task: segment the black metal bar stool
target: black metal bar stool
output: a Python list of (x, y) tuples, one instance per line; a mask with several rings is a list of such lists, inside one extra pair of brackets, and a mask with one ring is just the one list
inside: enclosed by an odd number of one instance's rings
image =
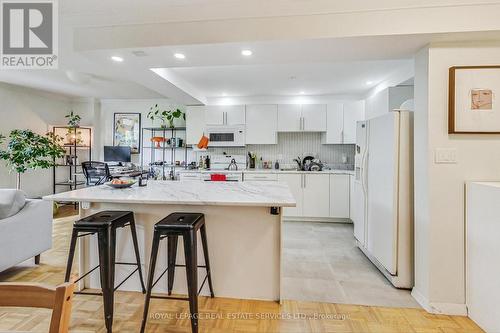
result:
[[(98, 239), (99, 264), (89, 271), (78, 278), (75, 282), (79, 281), (87, 276), (98, 268), (100, 269), (100, 277), (102, 293), (80, 292), (76, 292), (79, 294), (96, 295), (103, 295), (105, 325), (108, 333), (112, 331), (114, 300), (114, 292), (138, 270), (143, 294), (145, 289), (140, 260), (134, 216), (133, 212), (127, 211), (103, 211), (79, 220), (74, 223), (72, 234), (65, 278), (65, 282), (69, 282), (77, 239), (85, 236), (92, 235), (97, 233)], [(116, 230), (130, 225), (136, 259), (136, 263), (115, 262)], [(115, 264), (138, 266), (126, 278), (115, 287)]]
[[(145, 330), (150, 302), (150, 298), (184, 300), (189, 301), (191, 317), (191, 325), (193, 333), (198, 333), (198, 296), (207, 280), (208, 280), (211, 297), (214, 298), (209, 259), (206, 231), (204, 215), (200, 213), (173, 213), (156, 224), (155, 223), (148, 279), (148, 285), (145, 300), (143, 319), (141, 329), (141, 333)], [(174, 281), (175, 267), (185, 267), (186, 271), (188, 290), (188, 298), (165, 296), (151, 296), (152, 289), (168, 270), (168, 295), (171, 295)], [(165, 238), (168, 238), (168, 263), (167, 267), (153, 283), (158, 250), (160, 241)], [(186, 265), (177, 265), (176, 260), (178, 236), (183, 236), (185, 259)], [(196, 232), (200, 230), (205, 262), (205, 266), (199, 266), (197, 262), (197, 237)], [(207, 273), (199, 289), (198, 290), (197, 267), (205, 267)]]

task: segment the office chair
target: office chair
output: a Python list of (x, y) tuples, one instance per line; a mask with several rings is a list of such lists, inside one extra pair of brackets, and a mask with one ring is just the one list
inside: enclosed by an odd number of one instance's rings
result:
[(82, 169), (84, 174), (86, 178), (86, 182), (87, 186), (95, 186), (103, 184), (111, 179), (109, 168), (107, 164), (103, 162), (91, 161), (82, 162)]

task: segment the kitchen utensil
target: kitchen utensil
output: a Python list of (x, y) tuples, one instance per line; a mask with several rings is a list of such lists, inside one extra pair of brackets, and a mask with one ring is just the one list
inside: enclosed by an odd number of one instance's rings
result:
[(203, 134), (199, 141), (198, 145), (196, 146), (200, 149), (204, 149), (208, 147), (209, 140), (208, 137)]
[(314, 157), (309, 155), (310, 156), (305, 156), (302, 161), (302, 166), (303, 170), (306, 170), (307, 171), (308, 164), (315, 159)]

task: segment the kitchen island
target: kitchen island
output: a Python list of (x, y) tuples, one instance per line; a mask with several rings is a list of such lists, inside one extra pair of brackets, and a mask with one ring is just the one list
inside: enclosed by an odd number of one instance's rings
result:
[[(296, 203), (287, 185), (274, 182), (202, 182), (150, 181), (147, 187), (134, 186), (127, 189), (114, 189), (105, 185), (85, 188), (44, 197), (45, 200), (60, 201), (72, 201), (80, 203), (80, 218), (105, 210), (123, 210), (134, 211), (143, 272), (147, 276), (154, 224), (173, 212), (196, 212), (205, 214), (213, 283), (216, 296), (247, 299), (280, 300), (282, 207), (294, 207)], [(95, 236), (79, 238), (79, 272), (86, 272), (98, 264), (97, 245)], [(129, 228), (117, 229), (117, 262), (131, 262), (135, 260)], [(185, 270), (181, 267), (176, 270), (176, 275), (173, 293), (187, 294)], [(167, 256), (166, 241), (161, 243), (157, 262), (156, 277), (167, 267)], [(99, 275), (96, 271), (81, 281), (79, 288), (100, 288)], [(131, 277), (119, 290), (140, 291), (140, 283), (136, 273)], [(132, 271), (132, 267), (116, 265), (116, 281), (121, 281)], [(166, 277), (155, 286), (154, 292), (167, 292)], [(184, 264), (182, 241), (179, 243), (177, 264)], [(198, 251), (199, 265), (203, 265), (202, 246), (199, 242)], [(200, 282), (205, 277), (205, 269), (199, 268), (198, 273)], [(204, 286), (201, 294), (209, 295), (208, 287)]]

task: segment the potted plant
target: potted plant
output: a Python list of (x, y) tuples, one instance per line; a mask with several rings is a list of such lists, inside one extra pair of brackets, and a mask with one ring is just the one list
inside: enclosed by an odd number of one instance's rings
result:
[(175, 119), (179, 119), (182, 117), (185, 121), (185, 113), (179, 109), (171, 110), (161, 110), (157, 103), (154, 106), (150, 107), (150, 110), (147, 115), (148, 119), (152, 120), (152, 125), (156, 119), (162, 120), (161, 128), (167, 128), (166, 122), (168, 122), (169, 128), (172, 128), (176, 127), (174, 123)]
[(68, 119), (68, 126), (71, 127), (79, 127), (80, 125), (81, 118), (77, 113), (76, 115), (72, 109), (69, 114), (64, 117)]
[[(9, 141), (4, 149), (0, 147), (0, 159), (5, 161), (11, 172), (17, 172), (16, 185), (17, 189), (20, 189), (20, 185), (21, 175), (29, 169), (46, 169), (54, 166), (56, 158), (64, 157), (65, 151), (61, 144), (62, 138), (52, 133), (48, 133), (44, 135), (37, 134), (30, 130), (12, 130), (8, 136)], [(1, 146), (7, 137), (0, 135), (0, 144)]]
[(78, 131), (77, 128), (80, 127), (81, 118), (77, 113), (76, 115), (72, 109), (70, 113), (65, 116), (68, 120), (67, 126), (69, 127), (66, 135), (67, 142), (72, 145), (76, 143), (77, 145), (81, 143), (82, 143), (81, 135), (81, 131)]

